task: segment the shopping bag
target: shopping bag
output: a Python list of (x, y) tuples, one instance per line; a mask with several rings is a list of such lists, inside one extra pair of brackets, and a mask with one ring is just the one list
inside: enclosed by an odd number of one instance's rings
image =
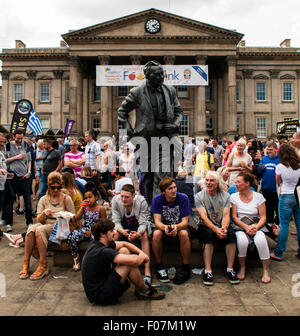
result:
[(74, 215), (73, 213), (64, 211), (61, 211), (54, 214), (53, 213), (53, 217), (56, 217), (56, 223), (51, 233), (49, 240), (55, 243), (61, 244), (61, 241), (66, 240), (68, 235), (70, 232), (69, 224), (70, 220)]

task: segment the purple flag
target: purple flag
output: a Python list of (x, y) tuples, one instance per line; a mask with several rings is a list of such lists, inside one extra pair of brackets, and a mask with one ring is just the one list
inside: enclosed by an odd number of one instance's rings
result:
[(75, 122), (75, 120), (67, 120), (66, 127), (65, 125), (64, 138), (65, 138), (69, 135), (70, 135), (72, 128)]

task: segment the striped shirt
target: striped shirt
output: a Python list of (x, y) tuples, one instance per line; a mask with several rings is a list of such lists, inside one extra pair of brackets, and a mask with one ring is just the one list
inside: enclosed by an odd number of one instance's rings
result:
[[(66, 158), (69, 159), (72, 163), (76, 163), (76, 160), (80, 160), (85, 157), (85, 153), (80, 151), (77, 151), (77, 153), (73, 153), (72, 151), (69, 152), (64, 155), (65, 160)], [(74, 171), (76, 177), (80, 177), (81, 175), (82, 166), (78, 167), (71, 167)]]

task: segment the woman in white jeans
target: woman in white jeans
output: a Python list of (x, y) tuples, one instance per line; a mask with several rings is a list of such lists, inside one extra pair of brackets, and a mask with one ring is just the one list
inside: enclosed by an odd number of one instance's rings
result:
[[(269, 271), (270, 259), (270, 254), (269, 249), (265, 235), (261, 229), (262, 229), (266, 221), (266, 210), (264, 197), (259, 193), (250, 190), (250, 185), (253, 184), (254, 176), (247, 172), (241, 172), (237, 177), (236, 181), (237, 193), (232, 194), (230, 199), (232, 204), (232, 218), (235, 224), (240, 227), (241, 231), (236, 231), (238, 255), (240, 266), (240, 270), (237, 276), (240, 280), (244, 280), (246, 269), (245, 264), (249, 242), (253, 239), (258, 251), (259, 256), (263, 267), (263, 275), (261, 281), (263, 283), (269, 283), (271, 280)], [(246, 216), (252, 218), (258, 216), (259, 220), (256, 224), (250, 225), (245, 224), (241, 219)]]

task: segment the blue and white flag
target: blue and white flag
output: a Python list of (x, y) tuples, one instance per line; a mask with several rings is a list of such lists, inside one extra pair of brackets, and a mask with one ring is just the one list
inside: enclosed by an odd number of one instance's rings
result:
[(28, 125), (29, 128), (33, 131), (34, 135), (40, 135), (42, 132), (42, 126), (41, 121), (38, 116), (33, 109), (30, 114)]

